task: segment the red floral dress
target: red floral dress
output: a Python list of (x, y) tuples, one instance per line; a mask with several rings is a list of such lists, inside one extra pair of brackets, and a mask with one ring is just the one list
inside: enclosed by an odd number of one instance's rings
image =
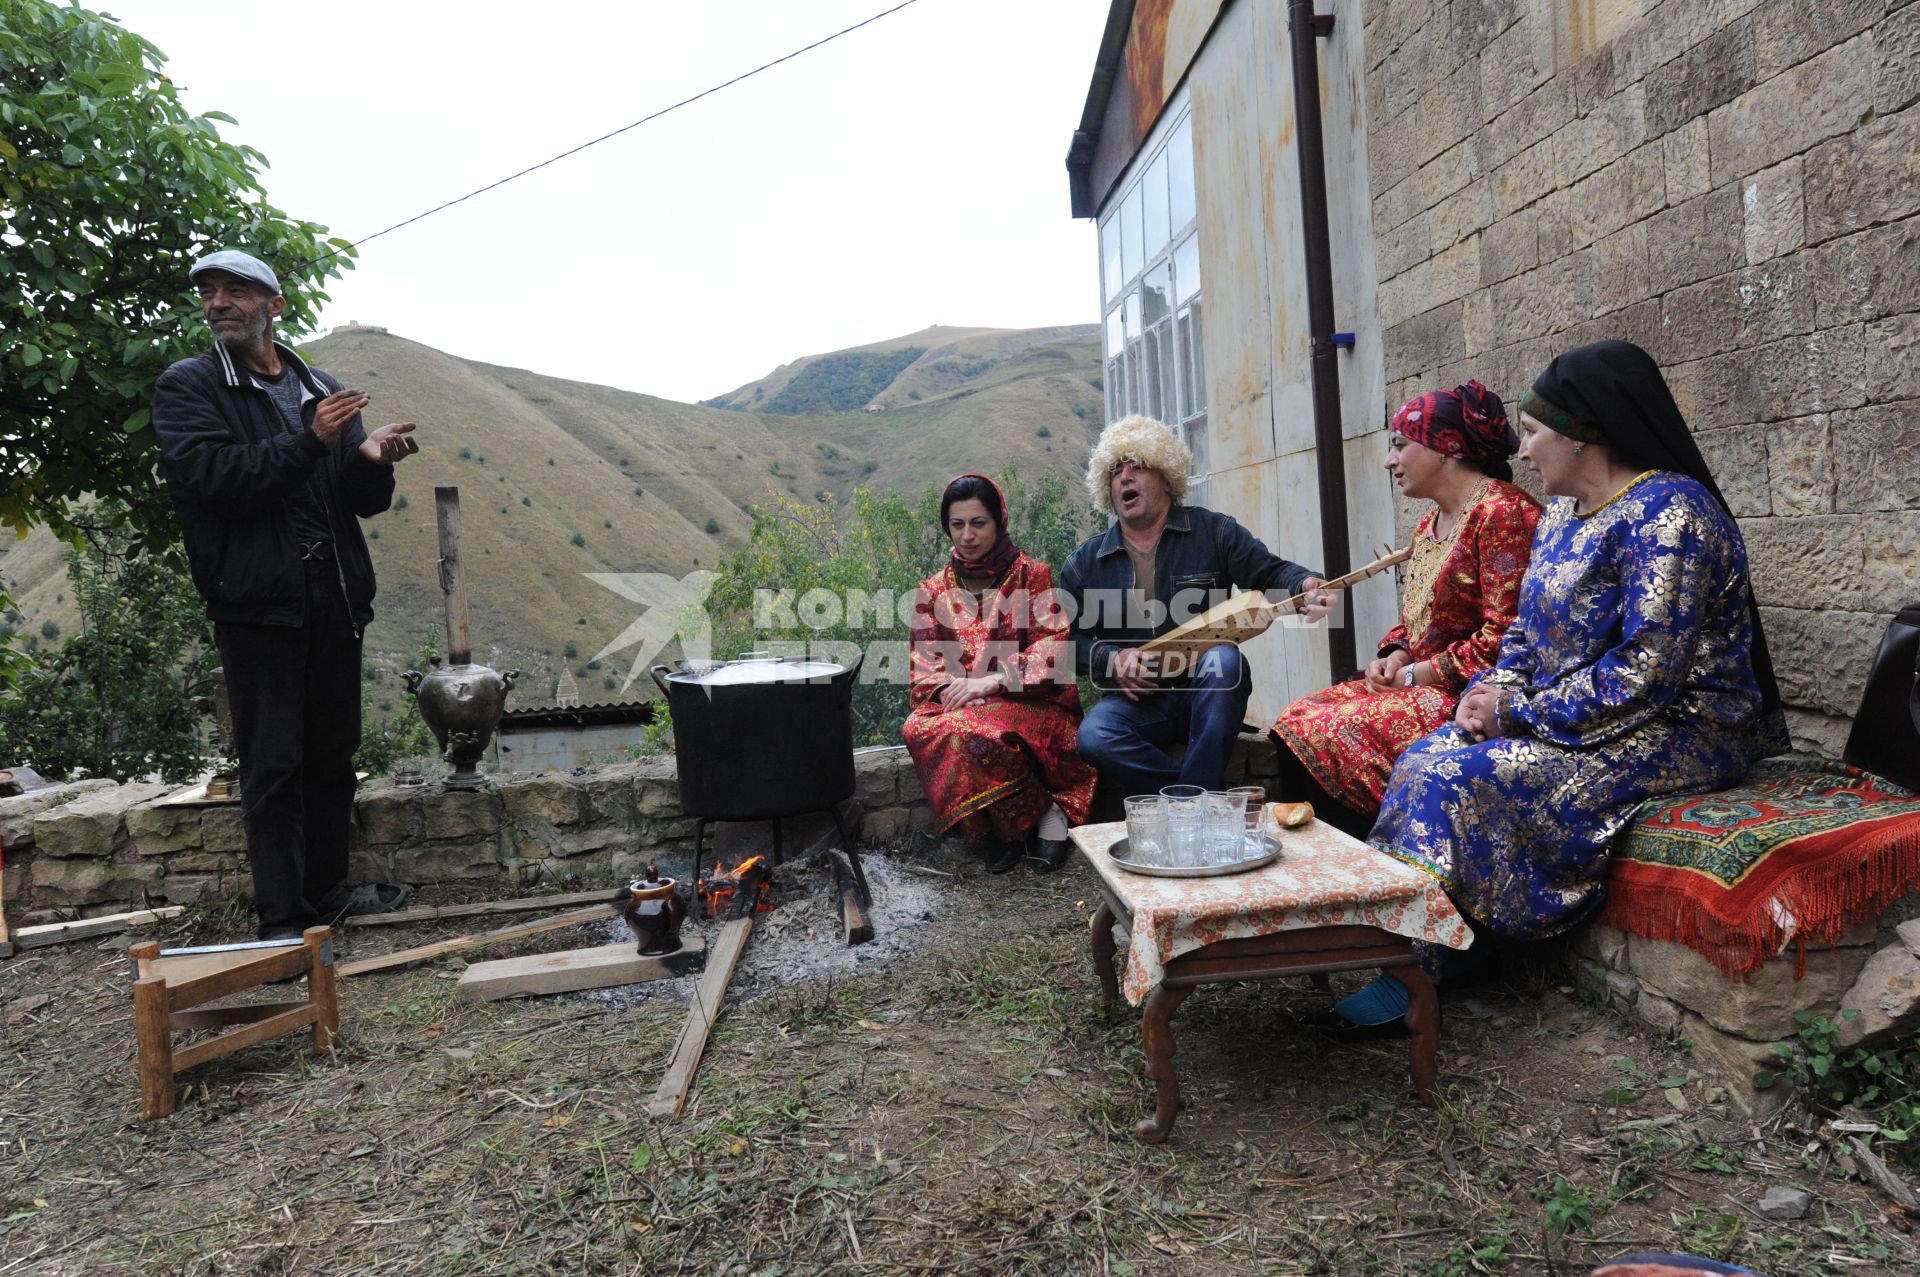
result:
[[(1022, 553), (1002, 579), (977, 602), (961, 587), (950, 564), (920, 584), (923, 596), (911, 634), (911, 710), (902, 732), (941, 830), (956, 828), (969, 837), (1017, 841), (1057, 802), (1071, 825), (1085, 823), (1093, 798), (1097, 774), (1075, 752), (1080, 709), (1068, 623), (1054, 596), (1050, 568)], [(956, 711), (943, 710), (937, 697), (941, 687), (955, 679), (1004, 671), (1020, 689)]]
[(1363, 679), (1350, 680), (1293, 702), (1271, 729), (1334, 799), (1366, 816), (1377, 812), (1393, 765), (1408, 745), (1451, 721), (1459, 697), (1472, 677), (1494, 665), (1502, 638), (1514, 618), (1541, 507), (1528, 493), (1512, 484), (1489, 478), (1481, 485), (1446, 539), (1433, 533), (1437, 510), (1429, 511), (1415, 531), (1412, 557), (1404, 570), (1402, 621), (1379, 642), (1379, 656), (1398, 648), (1408, 650), (1414, 662), (1430, 661), (1445, 685), (1370, 691)]

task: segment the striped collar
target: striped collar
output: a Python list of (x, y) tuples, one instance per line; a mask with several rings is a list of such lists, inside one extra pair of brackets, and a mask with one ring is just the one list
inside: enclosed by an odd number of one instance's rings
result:
[[(282, 361), (293, 368), (303, 387), (302, 402), (309, 398), (323, 397), (326, 392), (300, 357), (289, 347), (276, 341), (274, 345)], [(222, 369), (225, 380), (230, 388), (258, 387), (251, 374), (236, 364), (227, 350), (220, 342), (214, 341), (213, 351)]]

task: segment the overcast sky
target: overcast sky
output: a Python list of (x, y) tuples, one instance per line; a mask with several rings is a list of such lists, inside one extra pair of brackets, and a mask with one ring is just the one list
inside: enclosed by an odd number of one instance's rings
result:
[[(453, 354), (685, 400), (715, 396), (799, 356), (877, 341), (936, 323), (1014, 327), (1097, 322), (1097, 261), (1091, 224), (1070, 218), (1064, 156), (1083, 103), (1109, 0), (919, 0), (903, 10), (750, 80), (365, 246), (356, 268), (334, 285), (323, 323), (375, 323)], [(224, 135), (266, 153), (268, 196), (281, 208), (355, 240), (654, 111), (891, 6), (892, 0), (567, 0), (496, 6), (336, 0), (326, 5), (205, 5), (184, 0), (93, 0), (163, 50), (189, 109), (235, 116)]]

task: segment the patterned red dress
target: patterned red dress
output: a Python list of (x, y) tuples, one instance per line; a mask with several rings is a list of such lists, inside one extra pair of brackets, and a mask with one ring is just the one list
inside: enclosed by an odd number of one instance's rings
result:
[(1471, 679), (1495, 663), (1503, 635), (1514, 618), (1541, 507), (1528, 493), (1512, 484), (1489, 478), (1478, 488), (1447, 538), (1434, 535), (1435, 509), (1419, 523), (1403, 582), (1402, 622), (1381, 639), (1378, 655), (1405, 648), (1415, 662), (1430, 661), (1445, 685), (1370, 691), (1362, 678), (1348, 681), (1295, 701), (1281, 715), (1272, 729), (1334, 799), (1364, 815), (1377, 813), (1393, 765), (1408, 745), (1451, 721), (1459, 697)]
[[(929, 604), (921, 607), (911, 634), (911, 709), (902, 733), (941, 830), (956, 828), (971, 839), (1020, 840), (1056, 802), (1071, 825), (1085, 823), (1093, 798), (1097, 774), (1075, 752), (1080, 709), (1067, 621), (1053, 596), (1051, 569), (1022, 552), (1003, 578), (977, 602), (962, 588), (950, 564), (920, 585)], [(1016, 670), (1019, 693), (997, 694), (985, 702), (954, 711), (941, 709), (938, 691), (950, 680), (1004, 670)]]

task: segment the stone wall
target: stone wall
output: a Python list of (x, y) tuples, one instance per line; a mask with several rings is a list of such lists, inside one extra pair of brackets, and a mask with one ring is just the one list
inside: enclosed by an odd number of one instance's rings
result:
[[(482, 791), (444, 791), (436, 784), (407, 788), (379, 780), (363, 784), (355, 804), (350, 876), (353, 881), (389, 881), (418, 885), (473, 882), (507, 893), (572, 876), (593, 879), (628, 876), (650, 860), (685, 862), (692, 852), (695, 822), (680, 812), (671, 757), (569, 772), (508, 776)], [(251, 891), (243, 833), (237, 805), (162, 805), (170, 786), (91, 780), (0, 799), (0, 839), (5, 849), (5, 894), (12, 920), (50, 909), (96, 912), (161, 903), (210, 902)], [(856, 754), (856, 793), (843, 814), (868, 845), (897, 844), (932, 823), (912, 762), (901, 748), (862, 750)]]
[(1837, 755), (1888, 615), (1920, 595), (1920, 109), (1920, 5), (1902, 0), (1366, 0), (1369, 166), (1389, 409), (1421, 390), (1477, 376), (1512, 401), (1556, 351), (1601, 337), (1634, 340), (1659, 358), (1743, 529), (1797, 745)]

